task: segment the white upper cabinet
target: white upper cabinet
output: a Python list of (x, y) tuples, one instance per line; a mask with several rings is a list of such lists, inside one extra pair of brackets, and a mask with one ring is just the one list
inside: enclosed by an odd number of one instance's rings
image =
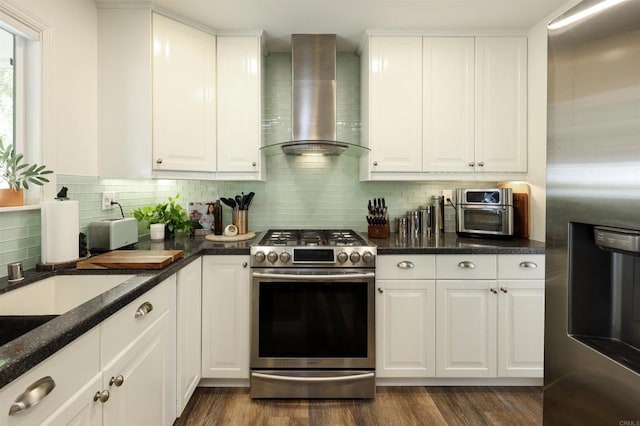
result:
[(372, 172), (420, 172), (422, 168), (422, 60), (422, 37), (389, 37), (371, 37), (363, 55), (362, 94), (362, 108), (369, 114), (362, 114), (363, 144), (371, 149), (367, 161)]
[(153, 169), (160, 170), (210, 172), (216, 171), (216, 100), (215, 93), (216, 55), (216, 37), (212, 35), (160, 15), (153, 13), (153, 93), (152, 97), (153, 131)]
[(478, 37), (476, 41), (476, 119), (475, 170), (486, 172), (527, 172), (527, 40), (523, 37)]
[(360, 174), (361, 180), (404, 180), (463, 179), (476, 180), (522, 178), (527, 169), (527, 37), (445, 37), (383, 36), (371, 35), (362, 51), (362, 140), (372, 151), (362, 157)]
[(111, 4), (100, 4), (98, 11), (98, 175), (104, 178), (164, 178), (253, 180), (262, 179), (264, 171), (261, 156), (262, 46), (260, 33), (232, 37), (214, 36), (208, 32), (155, 13), (147, 6), (120, 8)]
[(260, 150), (262, 142), (261, 116), (262, 104), (262, 45), (260, 37), (250, 36), (218, 36), (217, 41), (217, 67), (218, 107), (217, 112), (218, 134), (218, 172), (260, 173), (262, 162)]
[(474, 161), (474, 38), (460, 38), (428, 37), (423, 39), (423, 170), (442, 172), (469, 172), (469, 167)]

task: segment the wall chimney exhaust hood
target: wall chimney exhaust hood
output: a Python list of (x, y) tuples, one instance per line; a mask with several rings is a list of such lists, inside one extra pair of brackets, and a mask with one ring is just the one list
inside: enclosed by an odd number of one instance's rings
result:
[(336, 34), (293, 34), (292, 39), (292, 140), (262, 147), (266, 155), (272, 155), (283, 152), (292, 155), (337, 155), (344, 154), (358, 157), (369, 149), (353, 143), (337, 141), (336, 118)]

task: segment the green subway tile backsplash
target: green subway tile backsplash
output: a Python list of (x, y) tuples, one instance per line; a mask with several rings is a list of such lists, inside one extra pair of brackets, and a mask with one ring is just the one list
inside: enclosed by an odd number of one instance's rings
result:
[[(367, 229), (365, 220), (367, 200), (376, 197), (385, 197), (391, 218), (400, 216), (429, 202), (430, 196), (455, 187), (486, 184), (481, 182), (359, 182), (358, 177), (358, 159), (346, 156), (332, 157), (305, 157), (277, 155), (266, 159), (266, 182), (249, 182), (178, 180), (120, 180), (81, 176), (57, 175), (58, 186), (68, 186), (70, 199), (80, 201), (80, 230), (85, 233), (90, 221), (119, 217), (119, 207), (109, 211), (101, 211), (101, 192), (107, 191), (115, 192), (117, 201), (121, 203), (126, 217), (136, 207), (157, 203), (179, 193), (182, 206), (186, 208), (189, 201), (211, 201), (217, 196), (229, 196), (252, 191), (256, 193), (249, 215), (249, 230), (262, 230), (273, 228), (304, 228), (321, 227)], [(268, 144), (288, 140), (291, 135), (291, 59), (288, 53), (273, 53), (266, 58), (265, 105), (263, 120), (264, 142)], [(21, 261), (26, 269), (33, 268), (40, 257), (40, 209), (0, 213), (0, 276), (6, 276), (8, 262)], [(337, 60), (337, 103), (338, 139), (359, 144), (360, 134), (360, 70), (359, 57), (350, 53), (339, 53)], [(453, 207), (445, 208), (446, 231), (455, 230)], [(223, 224), (230, 224), (230, 208), (223, 207)], [(141, 235), (149, 232), (141, 226), (139, 230)]]

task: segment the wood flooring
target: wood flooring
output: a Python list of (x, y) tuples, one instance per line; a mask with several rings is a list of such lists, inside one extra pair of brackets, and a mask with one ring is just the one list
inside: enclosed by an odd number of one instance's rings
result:
[(387, 425), (401, 426), (408, 425), (542, 425), (542, 387), (425, 387), (378, 387), (376, 398), (372, 400), (280, 400), (276, 399), (254, 400), (250, 398), (248, 388), (198, 388), (175, 425), (241, 425), (290, 426)]

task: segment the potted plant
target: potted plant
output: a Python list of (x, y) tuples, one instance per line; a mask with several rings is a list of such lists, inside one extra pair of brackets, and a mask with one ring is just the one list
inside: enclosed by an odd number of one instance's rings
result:
[(185, 232), (191, 235), (192, 227), (192, 223), (185, 209), (175, 201), (181, 196), (178, 194), (173, 198), (168, 196), (168, 201), (154, 206), (145, 206), (132, 210), (132, 213), (138, 222), (146, 222), (147, 229), (151, 224), (160, 223), (165, 224), (165, 238), (172, 238), (176, 232)]
[(24, 189), (29, 189), (29, 185), (34, 184), (40, 186), (49, 181), (45, 176), (54, 172), (50, 170), (47, 170), (45, 165), (29, 164), (24, 161), (24, 156), (16, 151), (13, 145), (5, 146), (0, 138), (0, 180), (7, 183), (9, 189), (0, 189), (0, 206), (4, 207), (11, 206), (20, 206), (24, 204)]

